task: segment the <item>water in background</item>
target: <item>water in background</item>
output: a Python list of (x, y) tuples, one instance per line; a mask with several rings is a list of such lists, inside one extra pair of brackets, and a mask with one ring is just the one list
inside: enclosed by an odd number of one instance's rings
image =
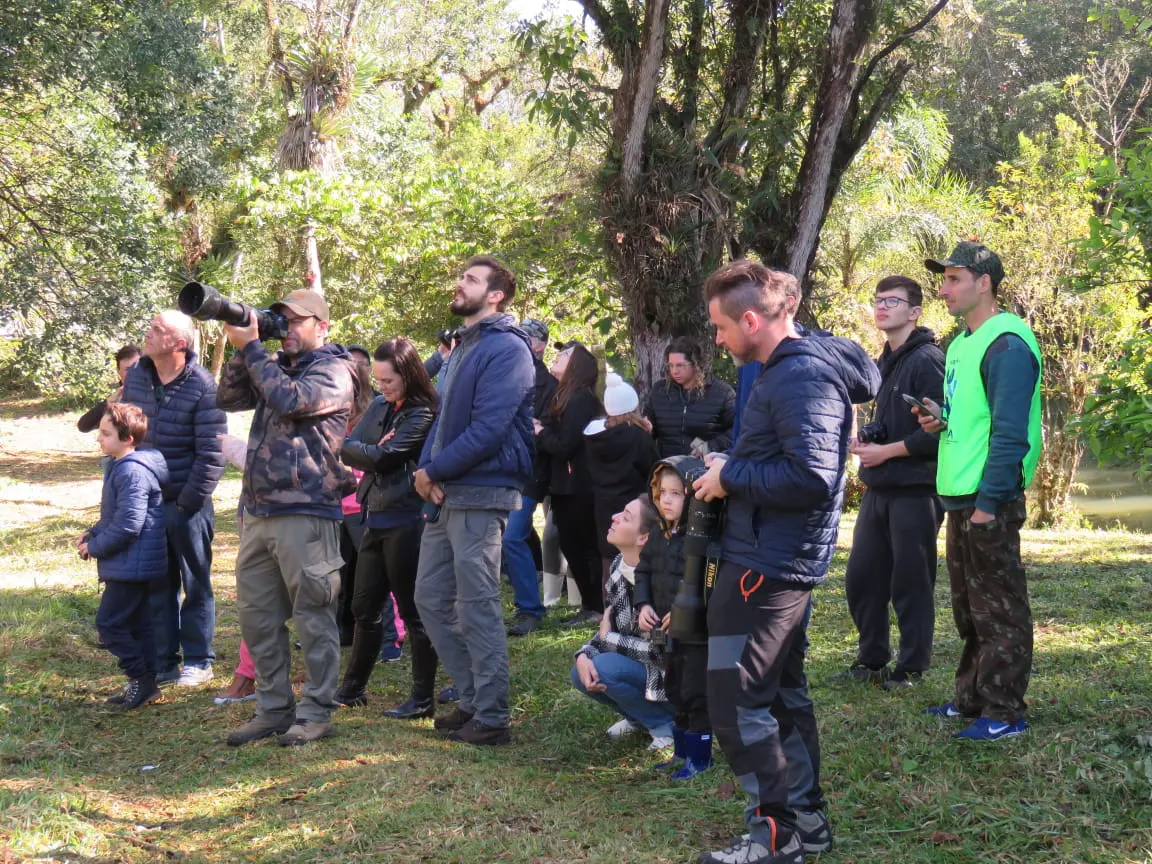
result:
[(1092, 465), (1082, 465), (1077, 473), (1076, 482), (1088, 488), (1085, 494), (1075, 495), (1073, 501), (1079, 511), (1095, 526), (1110, 527), (1118, 523), (1133, 530), (1152, 533), (1152, 481), (1139, 481), (1131, 469), (1102, 468)]

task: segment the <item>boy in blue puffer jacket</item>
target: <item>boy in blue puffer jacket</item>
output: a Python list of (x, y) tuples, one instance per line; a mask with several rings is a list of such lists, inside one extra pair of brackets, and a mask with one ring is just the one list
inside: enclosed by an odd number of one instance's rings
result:
[(153, 580), (166, 572), (167, 556), (162, 487), (169, 477), (164, 457), (156, 450), (135, 450), (144, 440), (148, 420), (137, 406), (115, 402), (108, 406), (99, 426), (97, 440), (102, 453), (111, 459), (106, 469), (101, 499), (101, 519), (77, 541), (81, 559), (96, 559), (99, 579), (105, 586), (95, 622), (102, 641), (130, 680), (123, 691), (106, 701), (130, 711), (156, 699), (160, 694), (155, 682), (155, 650), (149, 600)]

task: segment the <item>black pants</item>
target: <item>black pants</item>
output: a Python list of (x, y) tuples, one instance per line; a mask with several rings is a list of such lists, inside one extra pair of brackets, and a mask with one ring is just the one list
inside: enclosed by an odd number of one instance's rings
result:
[(583, 609), (604, 612), (604, 595), (602, 585), (602, 564), (597, 540), (593, 498), (592, 494), (560, 495), (552, 494), (553, 517), (559, 534), (560, 548), (567, 561), (570, 574), (576, 583), (581, 595)]
[(109, 652), (118, 658), (120, 669), (132, 680), (156, 673), (156, 659), (153, 618), (150, 599), (154, 590), (162, 590), (162, 582), (106, 581), (96, 617), (96, 626), (101, 639)]
[(413, 698), (426, 699), (433, 695), (437, 662), (436, 653), (423, 627), (413, 598), (423, 523), (416, 520), (402, 526), (383, 529), (365, 528), (358, 556), (352, 610), (356, 621), (353, 647), (344, 681), (362, 686), (367, 683), (378, 657), (386, 629), (384, 614), (389, 602), (389, 595), (393, 594), (406, 627), (412, 660)]
[(900, 634), (896, 665), (908, 672), (924, 672), (930, 667), (935, 617), (933, 594), (937, 568), (937, 535), (943, 519), (942, 505), (936, 495), (900, 497), (869, 490), (864, 494), (855, 528), (845, 583), (848, 606), (859, 633), (857, 662), (876, 669), (884, 667), (890, 660), (889, 631), (889, 601), (895, 610)]
[(806, 630), (811, 610), (811, 590), (793, 584), (769, 580), (726, 561), (721, 566), (708, 605), (708, 700), (714, 733), (738, 781), (751, 798), (744, 817), (753, 837), (768, 846), (771, 840), (771, 821), (776, 823), (778, 846), (786, 842), (795, 828), (795, 810), (819, 810), (825, 805), (819, 783), (820, 757), (818, 730), (803, 668), (807, 646)]
[(706, 733), (712, 731), (708, 711), (707, 688), (708, 650), (707, 645), (688, 644), (675, 640), (667, 657), (667, 666), (665, 674), (665, 688), (669, 702), (673, 707), (675, 715), (675, 726), (693, 732)]

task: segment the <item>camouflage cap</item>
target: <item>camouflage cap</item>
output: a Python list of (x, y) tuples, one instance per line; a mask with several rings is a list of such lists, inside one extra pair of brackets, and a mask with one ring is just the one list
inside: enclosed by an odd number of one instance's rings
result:
[(520, 324), (520, 329), (529, 336), (536, 339), (541, 342), (547, 342), (549, 335), (548, 326), (538, 319), (523, 319)]
[(285, 308), (299, 316), (313, 317), (325, 322), (330, 321), (330, 310), (324, 298), (317, 292), (307, 289), (298, 289), (291, 292), (281, 300), (271, 305), (271, 309), (276, 311), (278, 307)]
[(943, 273), (947, 267), (964, 268), (981, 275), (989, 275), (995, 285), (1003, 280), (1005, 274), (999, 257), (991, 250), (979, 243), (971, 241), (959, 242), (948, 257), (943, 259), (926, 259), (924, 263), (928, 270), (935, 273)]

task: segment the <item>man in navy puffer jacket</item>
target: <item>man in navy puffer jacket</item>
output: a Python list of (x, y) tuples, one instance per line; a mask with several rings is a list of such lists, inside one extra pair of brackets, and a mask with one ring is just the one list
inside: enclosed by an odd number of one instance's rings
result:
[(154, 316), (144, 340), (144, 356), (125, 378), (123, 401), (139, 406), (147, 417), (148, 429), (144, 447), (158, 449), (166, 461), (170, 475), (163, 488), (164, 517), (168, 546), (168, 570), (154, 575), (164, 578), (164, 589), (153, 592), (151, 600), (157, 655), (157, 684), (195, 686), (212, 679), (215, 608), (211, 580), (212, 544), (215, 529), (212, 495), (225, 467), (220, 435), (227, 432), (226, 416), (216, 405), (217, 385), (211, 373), (199, 364), (192, 349), (194, 333), (190, 317), (170, 309)]
[(745, 814), (749, 832), (728, 849), (701, 855), (700, 864), (802, 864), (805, 855), (830, 850), (832, 842), (819, 783), (819, 748), (816, 723), (804, 673), (812, 588), (823, 581), (836, 544), (854, 404), (872, 400), (881, 382), (877, 368), (865, 351), (850, 340), (799, 330), (792, 320), (801, 295), (797, 278), (750, 261), (736, 261), (711, 275), (705, 289), (717, 341), (739, 362), (760, 361), (764, 365), (744, 408), (739, 439), (727, 456), (708, 456), (709, 472), (694, 484), (698, 498), (728, 498), (721, 564), (708, 605), (708, 699), (714, 732), (735, 774), (752, 800)]

